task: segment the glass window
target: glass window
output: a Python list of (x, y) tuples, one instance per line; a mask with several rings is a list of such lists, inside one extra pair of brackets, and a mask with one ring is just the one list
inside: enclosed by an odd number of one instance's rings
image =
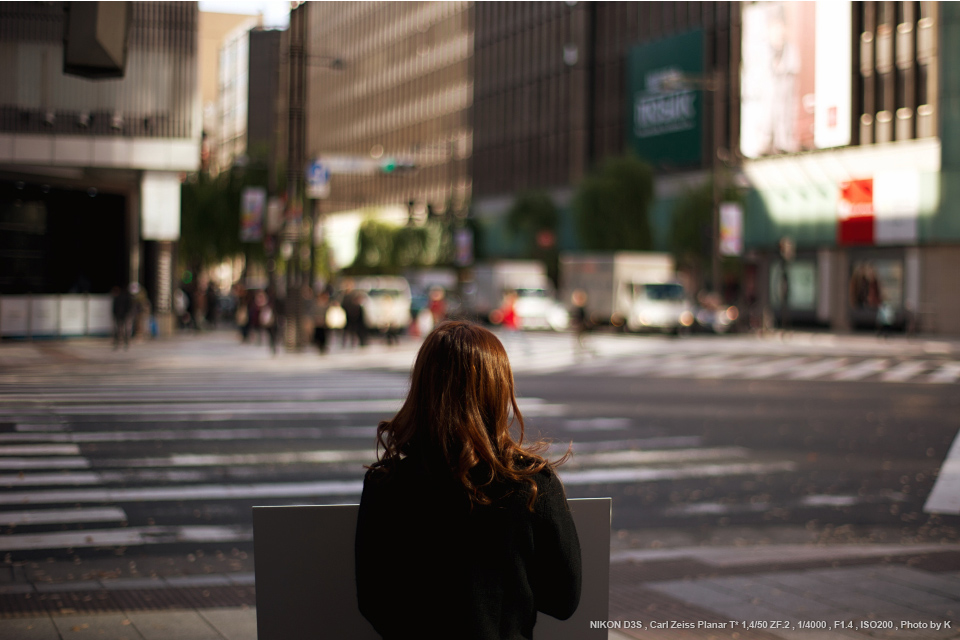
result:
[(850, 301), (851, 306), (855, 309), (875, 310), (882, 304), (889, 304), (895, 309), (901, 309), (903, 298), (903, 261), (896, 259), (856, 260), (852, 265), (849, 285)]
[(770, 268), (770, 303), (775, 308), (779, 308), (782, 298), (782, 291), (787, 290), (787, 299), (789, 308), (794, 310), (811, 311), (816, 310), (817, 290), (817, 274), (816, 263), (811, 260), (798, 260), (788, 264), (785, 280), (784, 278), (782, 262), (775, 262)]

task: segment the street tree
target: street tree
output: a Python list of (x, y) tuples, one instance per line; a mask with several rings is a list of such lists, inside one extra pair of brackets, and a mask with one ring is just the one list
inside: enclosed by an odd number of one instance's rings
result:
[(650, 250), (652, 246), (652, 235), (648, 217), (654, 194), (653, 169), (649, 164), (632, 155), (609, 158), (597, 169), (589, 173), (581, 182), (574, 197), (573, 205), (581, 243), (584, 249), (595, 251), (632, 250), (637, 251)]
[(515, 239), (520, 241), (522, 258), (539, 260), (545, 264), (549, 276), (556, 284), (558, 275), (558, 254), (556, 241), (559, 223), (559, 211), (550, 196), (542, 191), (526, 191), (519, 195), (507, 213), (505, 223), (506, 230)]
[(231, 170), (213, 176), (206, 172), (200, 172), (189, 177), (181, 186), (181, 235), (179, 243), (179, 259), (182, 266), (197, 272), (245, 254), (248, 261), (262, 262), (265, 257), (261, 243), (243, 243), (240, 239), (240, 220), (241, 192), (245, 186), (263, 184), (265, 179), (256, 171)]
[[(714, 245), (713, 230), (714, 201), (712, 180), (708, 180), (696, 187), (688, 190), (677, 200), (672, 210), (670, 236), (670, 247), (679, 268), (689, 273), (696, 286), (700, 287), (711, 263), (712, 249)], [(741, 196), (734, 187), (728, 187), (721, 190), (720, 199), (724, 202), (741, 201)], [(732, 271), (736, 266), (728, 259), (721, 263), (724, 271)]]

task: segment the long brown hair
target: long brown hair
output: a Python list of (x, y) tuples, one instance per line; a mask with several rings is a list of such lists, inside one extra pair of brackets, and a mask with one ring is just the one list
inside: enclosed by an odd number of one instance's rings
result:
[[(462, 486), (474, 504), (491, 504), (489, 491), (494, 483), (527, 484), (530, 492), (528, 507), (532, 507), (538, 493), (533, 476), (544, 469), (564, 462), (571, 452), (552, 464), (539, 454), (548, 444), (541, 440), (528, 447), (523, 446), (524, 422), (515, 397), (513, 375), (505, 349), (497, 337), (487, 329), (465, 321), (448, 321), (440, 324), (427, 336), (418, 353), (411, 377), (411, 386), (404, 404), (392, 420), (380, 422), (378, 426), (378, 461), (370, 468), (388, 470), (403, 457), (415, 455), (433, 472), (447, 473)], [(518, 427), (519, 438), (515, 441), (509, 432), (514, 421)]]

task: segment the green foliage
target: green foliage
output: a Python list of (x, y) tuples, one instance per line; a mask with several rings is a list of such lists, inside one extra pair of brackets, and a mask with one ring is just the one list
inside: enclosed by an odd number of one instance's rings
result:
[(515, 238), (520, 238), (522, 245), (521, 258), (539, 260), (545, 264), (549, 277), (556, 283), (558, 278), (559, 258), (556, 242), (559, 224), (559, 211), (549, 195), (541, 191), (529, 191), (519, 194), (513, 205), (507, 213), (505, 224), (506, 230)]
[(653, 170), (650, 165), (633, 156), (621, 156), (607, 159), (600, 168), (587, 175), (580, 184), (574, 197), (573, 206), (581, 242), (584, 249), (598, 251), (627, 250), (649, 250), (652, 246), (652, 234), (648, 217), (654, 193)]
[(248, 260), (263, 261), (263, 250), (261, 244), (245, 244), (240, 241), (240, 209), (241, 193), (244, 186), (262, 184), (258, 172), (244, 172), (230, 171), (214, 176), (203, 173), (196, 174), (183, 184), (181, 190), (181, 236), (179, 244), (180, 264), (197, 270), (216, 265), (246, 252)]
[(396, 274), (409, 267), (433, 266), (448, 263), (451, 257), (452, 245), (449, 228), (445, 221), (431, 220), (422, 226), (397, 226), (369, 218), (361, 224), (358, 234), (357, 254), (353, 264), (344, 270), (353, 275), (386, 274)]
[(507, 214), (505, 224), (507, 230), (515, 237), (521, 237), (525, 246), (525, 252), (532, 255), (535, 250), (537, 233), (549, 232), (555, 235), (557, 231), (559, 220), (559, 214), (556, 206), (550, 197), (542, 191), (528, 191), (520, 194)]
[[(677, 201), (672, 212), (670, 245), (678, 266), (696, 273), (704, 272), (710, 264), (713, 228), (713, 181), (709, 180), (699, 186), (687, 191)], [(742, 201), (742, 197), (735, 188), (729, 186), (721, 191), (721, 201), (726, 202)]]

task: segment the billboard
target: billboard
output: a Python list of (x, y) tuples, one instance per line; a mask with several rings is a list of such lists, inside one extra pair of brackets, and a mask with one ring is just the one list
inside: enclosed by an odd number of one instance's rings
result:
[(657, 166), (666, 167), (699, 166), (701, 162), (703, 105), (702, 91), (695, 86), (703, 77), (703, 31), (697, 30), (684, 34), (634, 47), (630, 50), (627, 72), (628, 121), (627, 125), (628, 147), (640, 157)]
[(848, 145), (851, 131), (851, 55), (852, 9), (850, 1), (821, 1), (817, 2), (754, 2), (743, 7), (742, 20), (741, 109), (741, 152), (745, 157), (753, 158)]

